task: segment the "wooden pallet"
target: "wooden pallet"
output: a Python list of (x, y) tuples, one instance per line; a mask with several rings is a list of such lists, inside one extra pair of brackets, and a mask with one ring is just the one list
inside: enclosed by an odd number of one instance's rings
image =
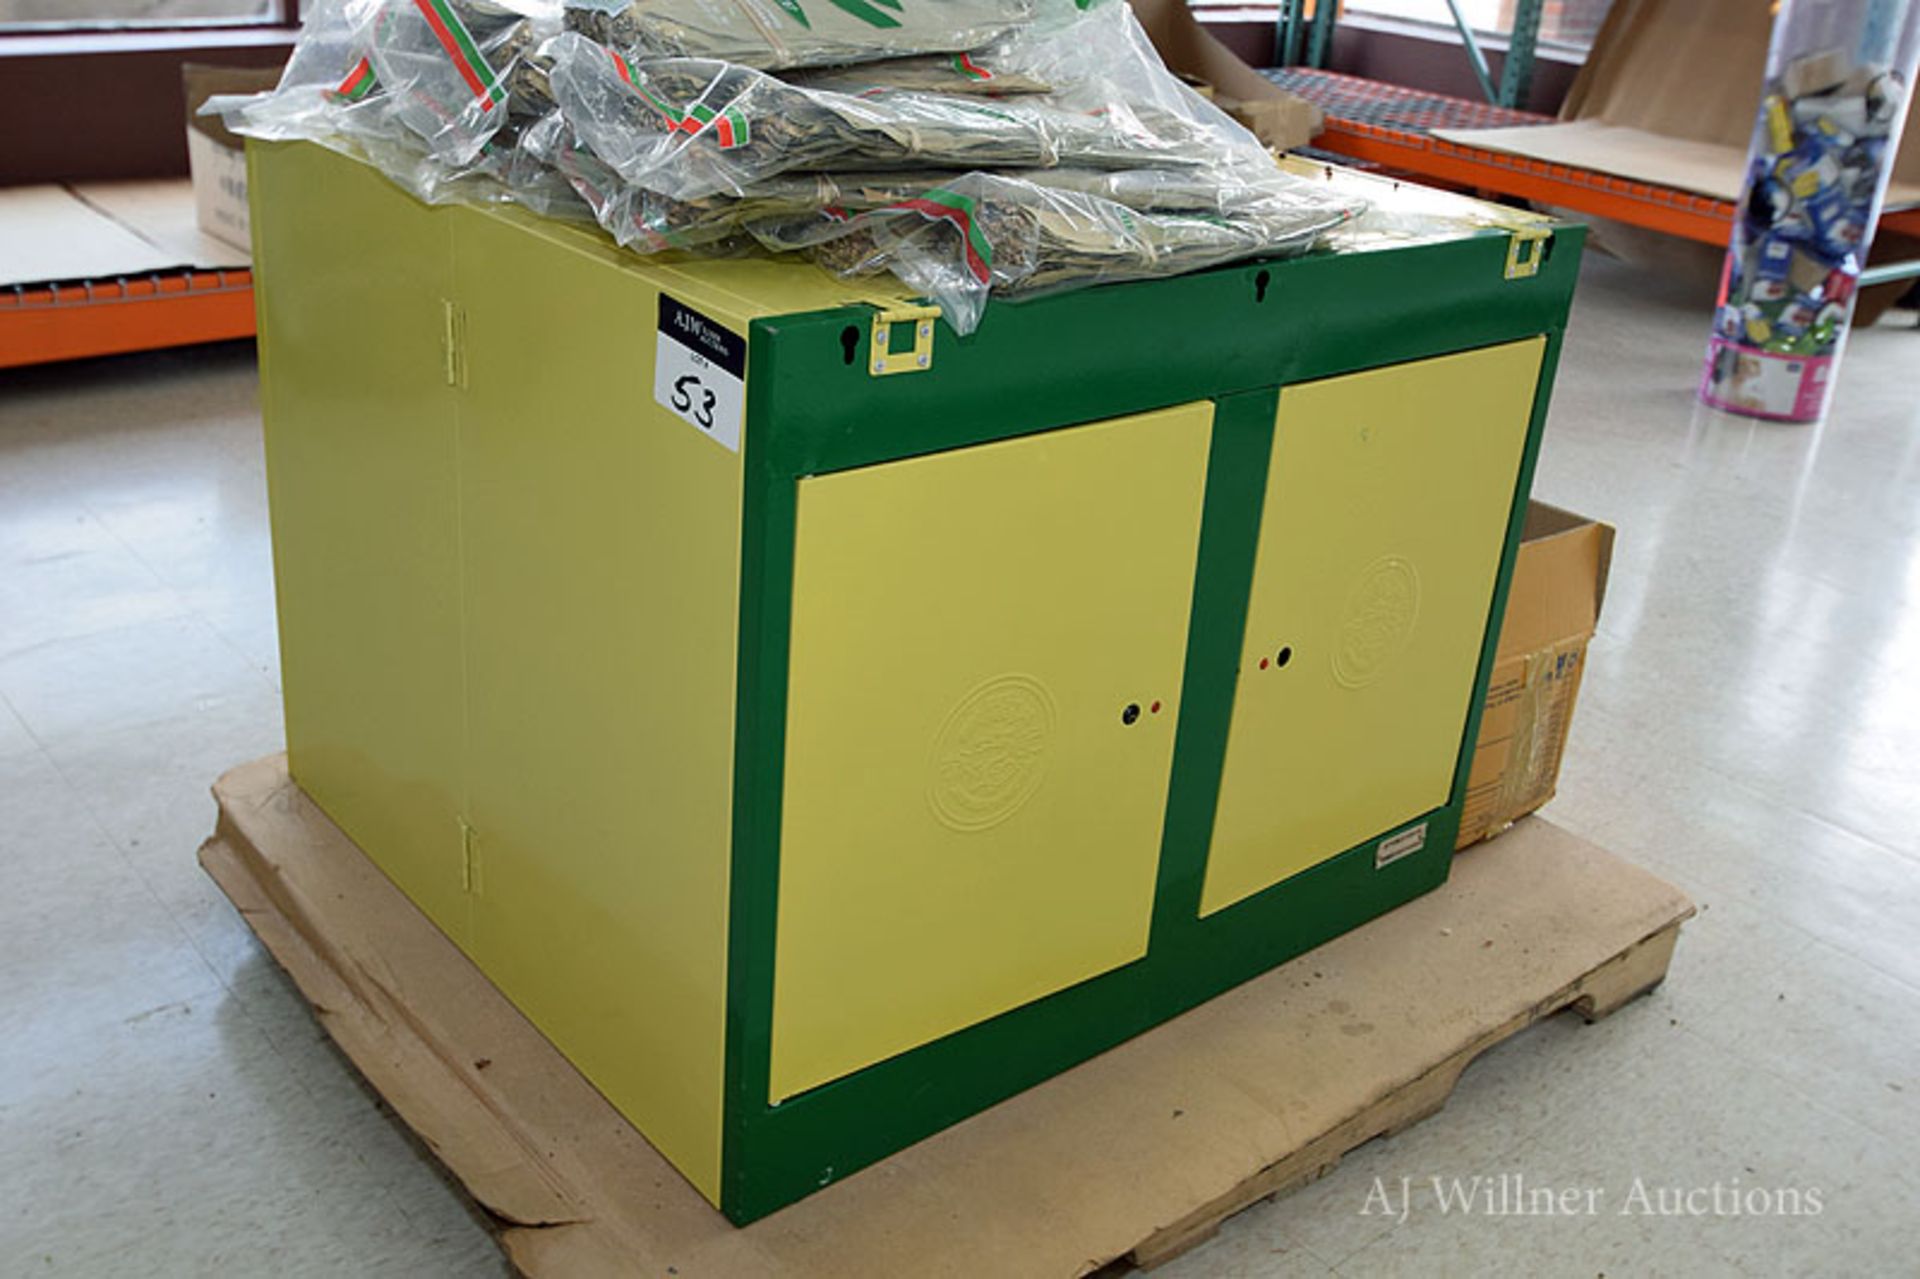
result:
[(1350, 1149), (1437, 1112), (1476, 1055), (1562, 1008), (1599, 1018), (1661, 982), (1690, 904), (1679, 890), (1536, 817), (1461, 856), (1446, 887), (752, 1226), (736, 1229), (710, 1208), (289, 780), (283, 756), (238, 767), (215, 785), (220, 821), (200, 860), (311, 1002), (322, 1026), (494, 1220), (507, 1255), (525, 1275), (1075, 1275), (1153, 1266), (1202, 1241), (1232, 1212), (1325, 1174)]

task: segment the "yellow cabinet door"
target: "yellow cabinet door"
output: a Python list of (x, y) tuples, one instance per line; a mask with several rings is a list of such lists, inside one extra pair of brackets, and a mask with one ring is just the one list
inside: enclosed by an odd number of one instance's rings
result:
[(1544, 339), (1529, 340), (1289, 387), (1280, 398), (1239, 673), (1201, 903), (1202, 916), (1223, 908), (1448, 802), (1544, 350)]
[(463, 941), (469, 932), (460, 833), (463, 696), (455, 401), (446, 379), (444, 300), (450, 296), (450, 215), (421, 217), (418, 204), (372, 169), (314, 147), (255, 144), (249, 148), (253, 166), (262, 395), (289, 756), (293, 777), (442, 930)]
[(1139, 958), (1147, 945), (1186, 644), (1213, 408), (1205, 403), (817, 477), (799, 482), (777, 924), (770, 1100), (778, 1101)]
[[(661, 295), (655, 277), (604, 253), (563, 251), (504, 219), (465, 215), (454, 243), (470, 385), (460, 422), (474, 955), (496, 985), (713, 1202), (720, 1190), (728, 886), (742, 477), (740, 456), (654, 400)], [(747, 324), (689, 281), (677, 299), (717, 324), (744, 333)]]

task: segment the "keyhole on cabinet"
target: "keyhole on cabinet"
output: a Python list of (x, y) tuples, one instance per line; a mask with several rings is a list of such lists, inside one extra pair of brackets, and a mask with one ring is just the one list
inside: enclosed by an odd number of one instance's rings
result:
[(843, 349), (844, 363), (850, 366), (855, 364), (859, 339), (859, 331), (857, 326), (848, 325), (840, 332), (840, 341)]

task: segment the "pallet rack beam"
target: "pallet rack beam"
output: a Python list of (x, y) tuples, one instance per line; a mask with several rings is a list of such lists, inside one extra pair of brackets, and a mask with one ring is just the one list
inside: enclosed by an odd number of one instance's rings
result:
[(1525, 103), (1532, 84), (1544, 0), (1518, 0), (1515, 7), (1497, 99), (1499, 105), (1517, 109)]
[[(1431, 130), (1450, 127), (1472, 128), (1554, 123), (1549, 117), (1475, 101), (1377, 83), (1333, 72), (1296, 67), (1275, 69), (1266, 74), (1281, 87), (1317, 103), (1325, 113), (1324, 130), (1314, 140), (1315, 147), (1351, 161), (1359, 161), (1425, 181), (1544, 203), (1721, 247), (1726, 245), (1736, 210), (1731, 201), (1582, 168), (1454, 142), (1436, 136)], [(1886, 211), (1878, 223), (1882, 229), (1920, 235), (1920, 207)], [(1895, 267), (1875, 268), (1864, 284), (1902, 278)]]
[(1489, 66), (1473, 29), (1460, 7), (1459, 0), (1445, 0), (1471, 69), (1484, 94), (1489, 102), (1499, 104), (1501, 99), (1492, 79)]
[(184, 270), (132, 277), (0, 288), (0, 369), (249, 337), (256, 331), (250, 269), (204, 271)]

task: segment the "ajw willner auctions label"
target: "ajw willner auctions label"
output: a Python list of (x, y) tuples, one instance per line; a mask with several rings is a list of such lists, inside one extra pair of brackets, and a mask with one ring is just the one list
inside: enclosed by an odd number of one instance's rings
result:
[(653, 398), (663, 407), (733, 452), (739, 451), (744, 417), (745, 338), (662, 292), (659, 298), (659, 315)]

